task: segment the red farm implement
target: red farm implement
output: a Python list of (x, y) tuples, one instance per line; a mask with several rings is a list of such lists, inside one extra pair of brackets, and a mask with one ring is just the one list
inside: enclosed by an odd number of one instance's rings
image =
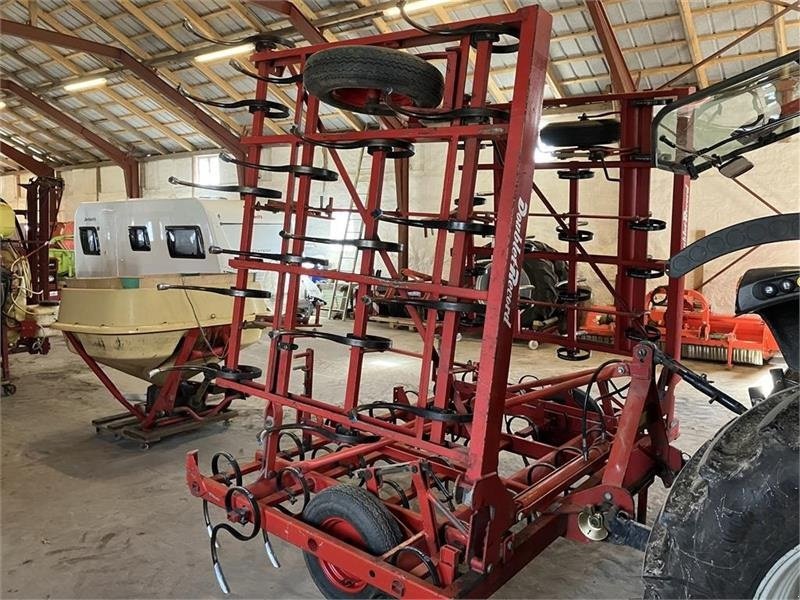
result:
[[(686, 289), (682, 303), (681, 358), (725, 362), (730, 369), (736, 363), (760, 366), (773, 358), (779, 350), (776, 340), (763, 319), (756, 314), (740, 315), (714, 313), (707, 298), (701, 292)], [(609, 311), (612, 307), (598, 307), (590, 306), (582, 314), (581, 337), (586, 340), (608, 343), (614, 338), (616, 323)], [(667, 300), (664, 287), (658, 287), (647, 294), (647, 314), (645, 325), (652, 332), (664, 337), (668, 329), (666, 313)]]
[[(709, 384), (668, 357), (679, 353), (682, 310), (678, 300), (668, 305), (665, 353), (650, 341), (625, 337), (628, 329), (644, 328), (646, 275), (663, 274), (664, 264), (646, 257), (647, 229), (628, 226), (648, 218), (649, 132), (653, 104), (685, 95), (679, 90), (568, 100), (572, 103), (619, 102), (626, 123), (619, 149), (557, 166), (574, 174), (588, 168), (620, 168), (625, 182), (619, 209), (620, 258), (587, 255), (578, 235), (577, 177), (570, 180), (570, 215), (554, 215), (568, 237), (569, 250), (558, 257), (593, 265), (614, 264), (622, 269), (613, 287), (619, 323), (611, 349), (627, 356), (561, 376), (507, 384), (517, 310), (519, 274), (531, 201), (534, 164), (552, 18), (537, 6), (512, 13), (467, 21), (433, 31), (421, 26), (357, 40), (283, 48), (266, 35), (256, 41), (256, 99), (247, 101), (254, 116), (243, 169), (244, 222), (240, 249), (223, 249), (238, 272), (237, 288), (244, 296), (250, 271), (267, 270), (279, 275), (264, 384), (234, 376), (249, 369), (238, 361), (244, 297), (236, 297), (226, 360), (227, 378), (216, 378), (217, 387), (266, 401), (264, 426), (255, 455), (240, 461), (223, 452), (212, 457), (210, 474), (202, 474), (197, 451), (187, 456), (186, 473), (191, 494), (203, 499), (215, 574), (227, 593), (217, 539), (223, 530), (242, 541), (262, 536), (271, 561), (278, 567), (269, 536), (278, 536), (303, 551), (312, 578), (325, 596), (351, 598), (380, 594), (411, 598), (488, 597), (559, 536), (644, 546), (648, 488), (658, 476), (669, 486), (684, 462), (671, 442), (678, 434), (673, 392), (680, 377), (707, 392)], [(376, 287), (388, 300), (404, 304), (422, 339), (417, 390), (396, 387), (390, 398), (364, 398), (360, 383), (372, 374), (366, 354), (397, 351), (391, 340), (367, 332)], [(312, 182), (340, 176), (365, 227), (361, 239), (348, 241), (359, 249), (359, 268), (351, 273), (328, 269), (324, 260), (304, 255)], [(410, 158), (419, 143), (442, 143), (445, 166), (438, 211), (411, 215), (386, 204), (383, 186), (388, 164)], [(352, 333), (344, 335), (298, 328), (296, 307), (301, 275), (325, 277), (357, 286)], [(434, 231), (436, 253), (427, 277), (404, 277), (393, 256), (401, 244), (380, 239), (388, 224)], [(350, 355), (343, 398), (313, 388), (313, 353), (295, 354), (304, 337), (344, 345)], [(285, 215), (281, 254), (255, 253), (250, 246), (256, 197), (271, 197), (270, 208)], [(374, 117), (383, 128), (333, 133), (320, 127), (320, 102)], [(466, 366), (453, 360), (461, 320), (483, 319), (479, 360)], [(514, 86), (507, 104), (486, 102), (494, 57), (511, 56)], [(688, 176), (676, 175), (672, 184), (672, 252), (684, 247)], [(370, 154), (371, 174), (365, 196), (357, 193), (339, 153), (363, 147)], [(609, 344), (581, 344), (575, 310), (571, 310), (567, 333), (556, 340), (572, 359), (588, 349), (609, 350)], [(488, 237), (492, 276), (485, 291), (474, 288), (473, 257)], [(476, 211), (476, 179), (482, 168), (493, 174), (493, 206)], [(284, 192), (257, 187), (259, 169), (288, 172)], [(261, 165), (261, 150), (288, 145), (292, 163), (282, 166)], [(264, 120), (292, 114), (292, 133), (266, 134)], [(274, 86), (290, 86), (293, 110), (266, 98)], [(298, 357), (304, 358), (304, 392), (290, 392), (291, 375)], [(313, 166), (320, 148), (327, 149), (339, 173)], [(229, 523), (211, 524), (208, 504), (224, 507)], [(712, 391), (713, 398), (740, 413), (744, 408), (726, 395)], [(681, 278), (669, 284), (670, 299), (683, 298)], [(379, 259), (388, 278), (374, 274)], [(577, 294), (574, 277), (565, 292)], [(342, 243), (315, 237), (313, 243)]]

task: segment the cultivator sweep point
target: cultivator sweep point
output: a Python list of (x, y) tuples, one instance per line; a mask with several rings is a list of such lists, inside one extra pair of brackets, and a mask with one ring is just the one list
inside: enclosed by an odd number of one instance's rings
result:
[[(252, 58), (259, 72), (255, 100), (264, 101), (269, 85), (297, 85), (291, 134), (264, 134), (265, 112), (255, 103), (252, 134), (242, 139), (248, 148), (241, 191), (245, 201), (241, 251), (229, 264), (238, 270), (237, 288), (244, 288), (249, 271), (273, 271), (278, 277), (265, 383), (217, 378), (215, 384), (226, 391), (265, 400), (264, 428), (253, 458), (238, 460), (224, 453), (213, 456), (210, 476), (202, 473), (197, 452), (188, 454), (185, 474), (192, 494), (203, 499), (214, 573), (223, 591), (229, 592), (216, 542), (223, 529), (244, 542), (262, 533), (269, 562), (278, 567), (268, 536), (278, 536), (303, 551), (311, 577), (326, 597), (371, 597), (376, 594), (413, 598), (487, 597), (557, 538), (621, 540), (646, 518), (647, 488), (659, 476), (668, 486), (682, 465), (681, 453), (669, 444), (678, 434), (673, 397), (677, 365), (665, 363), (660, 350), (649, 342), (628, 345), (634, 354), (563, 375), (508, 383), (536, 146), (552, 18), (537, 6), (510, 14), (487, 17), (433, 30), (421, 26), (358, 40), (283, 49), (260, 49)], [(417, 353), (393, 347), (391, 340), (368, 333), (369, 301), (355, 303), (352, 333), (341, 335), (296, 329), (296, 310), (300, 275), (325, 277), (354, 285), (356, 298), (371, 300), (375, 287), (390, 288), (393, 302), (403, 302), (424, 343)], [(281, 256), (303, 257), (307, 233), (313, 161), (319, 146), (329, 151), (364, 226), (357, 244), (359, 267), (350, 273), (318, 264), (281, 260)], [(442, 143), (445, 167), (439, 210), (421, 214), (392, 209), (382, 187), (388, 161), (403, 161), (414, 153), (415, 143)], [(281, 254), (272, 257), (253, 253), (250, 247), (258, 168), (262, 147), (289, 145), (292, 162), (284, 194), (285, 226)], [(381, 241), (380, 232), (395, 227), (425, 227), (435, 235), (436, 256), (426, 277), (405, 277), (390, 254), (401, 249)], [(395, 386), (390, 397), (365, 399), (360, 386), (370, 372), (369, 354), (397, 352), (419, 358), (419, 386)], [(343, 345), (349, 355), (344, 398), (314, 388), (312, 350), (297, 352), (304, 338)], [(320, 99), (380, 121), (384, 129), (329, 133), (319, 124)], [(508, 102), (498, 106), (487, 100), (493, 54), (516, 53), (513, 94)], [(459, 324), (479, 312), (484, 320), (479, 361), (464, 363), (454, 360)], [(364, 148), (369, 152), (371, 172), (367, 189), (360, 195), (343, 167), (340, 152)], [(486, 289), (475, 289), (474, 246), (481, 236), (495, 237), (487, 254), (493, 273)], [(243, 298), (236, 298), (226, 367), (238, 366)], [(494, 206), (476, 212), (476, 186), (480, 169), (492, 172)], [(673, 215), (680, 222), (685, 213), (686, 181), (676, 176)], [(228, 522), (246, 527), (244, 533), (225, 522), (213, 526), (207, 508), (212, 504), (224, 509)], [(268, 78), (284, 71), (301, 72), (311, 69), (305, 88), (293, 78)], [(609, 96), (628, 108), (653, 93)], [(432, 64), (442, 67), (443, 81), (425, 80)], [(298, 368), (303, 375), (302, 393), (289, 390)], [(643, 284), (622, 273), (622, 285), (643, 290)], [(630, 244), (646, 244), (647, 231), (635, 231)], [(491, 163), (481, 163), (481, 148), (492, 146)], [(438, 48), (412, 57), (405, 51), (432, 46)], [(673, 250), (684, 245), (682, 234), (673, 236)], [(361, 66), (337, 59), (343, 51)], [(375, 275), (378, 259), (388, 277)], [(636, 211), (632, 198), (624, 198), (626, 208)], [(681, 281), (669, 287), (680, 298)]]

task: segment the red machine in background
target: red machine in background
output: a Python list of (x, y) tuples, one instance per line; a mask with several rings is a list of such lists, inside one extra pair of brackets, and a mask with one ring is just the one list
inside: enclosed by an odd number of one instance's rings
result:
[[(0, 308), (2, 312), (2, 324), (0, 328), (0, 348), (3, 395), (12, 395), (17, 389), (11, 381), (9, 357), (12, 353), (48, 354), (50, 347), (48, 326), (55, 321), (58, 303), (57, 276), (48, 254), (49, 242), (53, 235), (62, 196), (64, 183), (62, 179), (48, 176), (39, 176), (20, 186), (26, 190), (26, 210), (14, 211), (4, 203), (3, 229), (9, 229), (0, 235), (0, 254), (2, 258), (2, 292), (0, 296)], [(17, 212), (26, 215), (25, 227), (21, 226), (16, 217)], [(7, 224), (5, 214), (9, 215)]]
[[(715, 313), (705, 296), (698, 291), (686, 289), (684, 293), (682, 305), (681, 358), (725, 362), (730, 369), (734, 363), (760, 366), (772, 359), (780, 351), (773, 335), (761, 317), (755, 314), (740, 315)], [(607, 343), (614, 338), (616, 323), (607, 311), (610, 307), (588, 306), (582, 314), (581, 336), (588, 341)], [(666, 313), (667, 300), (664, 287), (658, 287), (647, 294), (647, 310), (646, 326), (652, 335), (664, 336), (667, 330)]]

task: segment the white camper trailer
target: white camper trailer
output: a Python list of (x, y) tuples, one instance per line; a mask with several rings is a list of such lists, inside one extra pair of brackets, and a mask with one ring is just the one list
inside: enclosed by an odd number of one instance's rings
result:
[[(225, 248), (238, 248), (241, 232), (242, 202), (235, 200), (213, 200), (186, 198), (87, 203), (81, 204), (75, 213), (75, 232), (76, 242), (75, 257), (77, 278), (98, 277), (129, 277), (181, 273), (223, 273), (231, 270), (228, 266), (229, 256), (209, 254), (208, 248), (213, 245)], [(254, 216), (253, 250), (265, 252), (279, 252), (281, 239), (278, 235), (282, 225), (282, 216), (258, 212)]]

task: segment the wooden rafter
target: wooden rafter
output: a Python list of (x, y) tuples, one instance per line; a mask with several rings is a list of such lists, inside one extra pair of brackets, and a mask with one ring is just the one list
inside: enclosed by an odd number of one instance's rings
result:
[[(186, 141), (184, 137), (177, 134), (172, 130), (162, 124), (151, 115), (141, 110), (137, 107), (129, 102), (110, 86), (108, 86), (102, 91), (107, 95), (133, 115), (140, 118), (146, 122), (148, 126), (160, 132), (165, 138), (169, 139), (181, 147), (187, 150), (194, 150), (198, 148)], [(70, 35), (72, 33), (64, 27), (54, 18), (50, 18), (45, 21), (53, 30)], [(102, 19), (100, 15), (88, 9), (85, 2), (80, 2), (78, 10), (85, 9), (89, 12), (86, 16), (91, 19), (95, 18)], [(86, 102), (85, 94), (81, 94), (82, 101)], [(88, 75), (79, 69), (78, 71), (83, 76)], [(131, 130), (129, 123), (125, 129)], [(166, 150), (163, 145), (158, 144), (162, 149)], [(61, 61), (66, 61), (66, 57), (62, 57)]]
[[(693, 62), (698, 63), (702, 61), (703, 55), (695, 27), (694, 19), (690, 4), (690, 0), (678, 0), (677, 4), (690, 54)], [(700, 67), (696, 72), (698, 85), (702, 88), (708, 87), (708, 78), (704, 67)]]
[[(38, 44), (36, 45), (56, 62), (56, 63), (69, 70), (74, 74), (83, 77), (89, 74), (75, 65), (64, 56), (53, 48), (45, 44)], [(44, 15), (40, 18), (52, 29), (69, 35), (71, 32), (64, 27), (54, 18), (46, 18)], [(161, 124), (151, 116), (139, 110), (136, 115), (145, 120), (150, 126), (160, 130)], [(166, 135), (171, 139), (182, 147), (189, 149), (195, 149), (193, 145), (188, 144), (184, 139), (170, 130), (171, 135)], [(105, 91), (111, 96), (117, 94), (108, 87)], [(87, 102), (84, 94), (81, 94), (82, 101)], [(126, 125), (125, 129), (130, 130), (130, 125)], [(120, 143), (128, 143), (120, 141)]]
[[(776, 42), (776, 52), (778, 56), (782, 56), (788, 53), (788, 49), (785, 18), (780, 18), (775, 21), (773, 28)], [(780, 7), (777, 5), (772, 5), (773, 14), (779, 13)]]

